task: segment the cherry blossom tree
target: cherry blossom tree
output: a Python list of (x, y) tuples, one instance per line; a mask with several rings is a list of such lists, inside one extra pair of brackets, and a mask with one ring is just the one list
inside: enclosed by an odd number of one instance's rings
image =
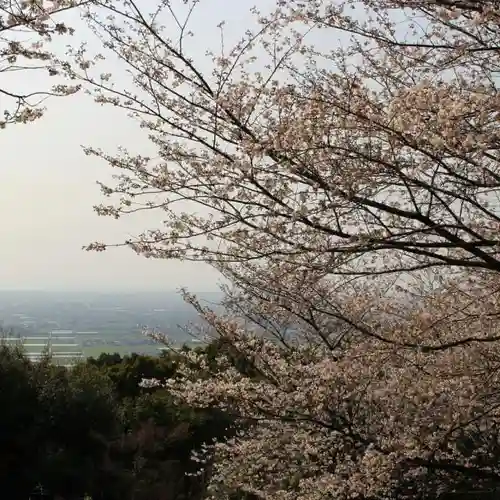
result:
[[(186, 292), (186, 296), (229, 350), (209, 380), (194, 380), (189, 370), (194, 354), (188, 355), (184, 380), (165, 382), (177, 396), (198, 407), (215, 405), (239, 417), (245, 425), (233, 440), (207, 446), (206, 456), (194, 457), (212, 469), (211, 496), (222, 499), (237, 489), (271, 500), (368, 499), (496, 498), (500, 490), (499, 447), (499, 392), (500, 212), (498, 202), (500, 183), (497, 73), (500, 67), (500, 5), (495, 1), (442, 0), (278, 1), (273, 12), (254, 10), (256, 29), (247, 31), (233, 47), (226, 47), (221, 24), (221, 53), (208, 53), (209, 70), (190, 53), (189, 21), (199, 2), (158, 1), (148, 8), (129, 0), (89, 6), (84, 15), (105, 48), (125, 65), (131, 78), (126, 82), (99, 68), (105, 55), (96, 58), (83, 47), (72, 52), (75, 64), (67, 69), (69, 76), (82, 82), (99, 103), (124, 108), (148, 133), (157, 154), (148, 156), (122, 148), (115, 154), (88, 147), (86, 153), (103, 159), (119, 172), (116, 185), (101, 187), (112, 202), (95, 208), (99, 214), (118, 218), (137, 211), (156, 211), (163, 224), (121, 244), (149, 258), (202, 260), (219, 269), (232, 285), (227, 291), (227, 315), (215, 315)], [(236, 353), (253, 369), (244, 371), (231, 362)], [(104, 250), (108, 244), (96, 241), (87, 249)], [(248, 318), (246, 327), (234, 318)]]
[(73, 29), (65, 24), (61, 17), (62, 13), (83, 3), (79, 0), (0, 0), (0, 127), (5, 128), (8, 124), (30, 122), (41, 116), (43, 112), (42, 103), (47, 97), (67, 95), (75, 92), (78, 87), (61, 83), (46, 87), (41, 84), (26, 90), (15, 88), (10, 80), (21, 72), (28, 83), (43, 81), (45, 75), (55, 77), (59, 72), (52, 53), (45, 47), (56, 36), (73, 34)]

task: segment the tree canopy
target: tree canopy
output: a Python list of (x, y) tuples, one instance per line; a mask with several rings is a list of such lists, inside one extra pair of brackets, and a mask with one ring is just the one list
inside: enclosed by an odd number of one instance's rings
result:
[[(25, 500), (32, 498), (80, 500), (85, 496), (94, 500), (195, 500), (202, 497), (206, 479), (199, 471), (199, 466), (191, 460), (191, 455), (215, 438), (222, 439), (228, 435), (233, 420), (219, 411), (202, 411), (176, 404), (169, 392), (162, 389), (141, 389), (138, 384), (143, 376), (173, 377), (175, 356), (166, 354), (157, 358), (139, 355), (125, 356), (104, 354), (95, 359), (91, 358), (69, 369), (54, 366), (48, 358), (39, 363), (31, 363), (21, 350), (0, 345), (0, 402), (2, 409), (0, 416), (0, 489), (6, 498)], [(147, 366), (154, 371), (143, 371)]]
[[(0, 129), (16, 123), (28, 123), (42, 116), (44, 109), (42, 104), (49, 97), (70, 95), (79, 90), (79, 86), (58, 78), (61, 68), (50, 45), (54, 38), (69, 36), (74, 33), (74, 28), (66, 24), (62, 16), (64, 12), (87, 3), (86, 0), (27, 0), (20, 1), (0, 0), (0, 77), (2, 82), (0, 86)], [(15, 75), (22, 71), (29, 82), (36, 82), (36, 87), (13, 87), (11, 75)]]
[[(127, 83), (101, 71), (84, 49), (74, 52), (75, 63), (68, 73), (94, 94), (97, 102), (127, 109), (148, 133), (157, 153), (153, 158), (124, 148), (117, 154), (88, 147), (85, 152), (103, 159), (121, 172), (116, 184), (101, 187), (112, 202), (96, 208), (99, 214), (118, 218), (141, 210), (157, 211), (160, 224), (123, 243), (145, 257), (202, 260), (214, 265), (228, 280), (228, 315), (216, 315), (185, 293), (219, 337), (253, 367), (250, 373), (234, 368), (227, 356), (220, 359), (221, 369), (209, 380), (192, 379), (187, 369), (184, 381), (168, 380), (168, 388), (192, 406), (215, 405), (253, 423), (231, 440), (213, 447), (212, 498), (226, 498), (237, 485), (267, 500), (317, 500), (325, 498), (446, 498), (459, 493), (482, 498), (497, 495), (500, 481), (497, 456), (498, 400), (499, 208), (497, 199), (500, 185), (498, 125), (499, 6), (497, 1), (413, 0), (309, 1), (285, 0), (266, 12), (254, 8), (255, 22), (234, 46), (226, 46), (221, 24), (221, 53), (208, 53), (202, 64), (189, 50), (189, 21), (200, 2), (160, 2), (147, 6), (131, 1), (89, 5), (86, 18), (99, 38), (126, 66), (133, 78)], [(253, 327), (242, 328), (235, 315), (248, 317)], [(104, 250), (108, 242), (95, 242), (88, 249)]]

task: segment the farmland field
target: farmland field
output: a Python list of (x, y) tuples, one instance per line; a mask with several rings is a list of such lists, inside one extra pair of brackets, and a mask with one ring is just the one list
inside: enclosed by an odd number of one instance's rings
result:
[[(25, 344), (25, 350), (32, 355), (40, 354), (47, 343), (51, 343), (53, 353), (62, 352), (80, 352), (84, 357), (98, 356), (101, 352), (127, 354), (133, 352), (158, 355), (160, 346), (142, 333), (144, 328), (153, 329), (167, 334), (176, 345), (190, 343), (192, 339), (183, 328), (187, 325), (195, 326), (202, 323), (191, 307), (184, 303), (176, 293), (102, 294), (62, 294), (38, 292), (0, 292), (0, 325), (2, 329), (2, 336), (10, 339), (17, 338)], [(219, 298), (219, 294), (205, 294), (212, 305)]]

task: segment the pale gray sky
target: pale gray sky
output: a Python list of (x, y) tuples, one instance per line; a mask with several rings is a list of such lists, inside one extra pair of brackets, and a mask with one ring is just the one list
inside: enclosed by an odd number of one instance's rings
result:
[[(150, 226), (157, 226), (159, 214), (119, 221), (98, 217), (91, 208), (102, 200), (96, 180), (107, 181), (111, 172), (106, 164), (85, 156), (80, 148), (82, 144), (99, 146), (112, 151), (119, 145), (134, 145), (137, 152), (149, 145), (140, 136), (134, 123), (126, 120), (114, 110), (96, 105), (83, 96), (73, 96), (68, 98), (51, 100), (47, 105), (48, 111), (42, 119), (29, 125), (19, 125), (0, 131), (1, 160), (0, 165), (0, 209), (2, 216), (2, 237), (0, 247), (0, 289), (91, 290), (172, 290), (184, 285), (194, 291), (208, 291), (216, 289), (219, 278), (215, 271), (203, 264), (148, 260), (127, 249), (114, 249), (98, 254), (81, 250), (82, 245), (97, 240), (109, 242), (120, 241)], [(242, 33), (250, 21), (249, 9), (256, 1), (260, 5), (271, 5), (273, 0), (212, 0), (200, 2), (198, 13), (193, 20), (192, 28), (195, 33), (202, 36), (203, 43), (197, 44), (201, 56), (212, 42), (218, 45), (218, 31), (216, 26), (223, 18), (228, 20), (228, 35)], [(20, 75), (23, 81), (18, 83), (25, 89), (29, 79)]]

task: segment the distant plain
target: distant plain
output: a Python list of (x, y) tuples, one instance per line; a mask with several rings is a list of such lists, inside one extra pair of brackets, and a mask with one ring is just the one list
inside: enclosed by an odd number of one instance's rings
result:
[[(187, 333), (185, 327), (200, 325), (200, 319), (192, 307), (184, 302), (180, 295), (174, 292), (104, 293), (78, 292), (0, 291), (0, 325), (2, 329), (2, 337), (11, 339), (17, 337), (26, 345), (25, 350), (33, 354), (41, 353), (44, 349), (43, 345), (49, 337), (53, 345), (53, 352), (81, 352), (84, 357), (95, 357), (104, 352), (124, 354), (136, 353), (158, 354), (161, 346), (143, 334), (145, 329), (152, 329), (167, 334), (171, 341), (178, 345), (193, 343), (193, 337)], [(220, 293), (199, 293), (200, 299), (216, 308), (222, 297)]]

